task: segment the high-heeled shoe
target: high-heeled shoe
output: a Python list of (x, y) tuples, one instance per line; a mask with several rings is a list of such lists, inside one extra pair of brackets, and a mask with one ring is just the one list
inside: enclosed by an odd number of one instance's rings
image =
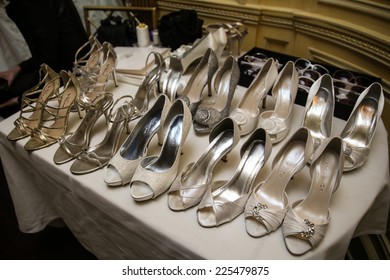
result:
[(272, 165), (272, 169), (267, 178), (255, 187), (245, 206), (245, 216), (246, 230), (248, 234), (254, 237), (261, 237), (277, 229), (282, 223), (288, 209), (288, 198), (285, 190), (290, 179), (297, 173), (303, 169), (313, 152), (314, 144), (309, 130), (305, 127), (301, 127), (287, 140), (275, 156)]
[(317, 150), (316, 157), (310, 167), (311, 183), (309, 192), (307, 196), (304, 200), (298, 201), (291, 207), (289, 208), (282, 227), (285, 243), (288, 250), (295, 255), (300, 255), (305, 253), (318, 245), (325, 235), (327, 227), (330, 221), (330, 214), (329, 207), (332, 195), (338, 188), (343, 173), (344, 157), (342, 144), (342, 140), (338, 137), (324, 140), (322, 144)]
[(316, 150), (323, 140), (329, 138), (331, 135), (332, 130), (334, 109), (335, 103), (333, 81), (332, 77), (328, 74), (324, 74), (318, 79), (314, 83), (310, 88), (306, 103), (302, 126), (308, 128), (314, 140), (314, 150)]
[(198, 133), (209, 133), (216, 124), (229, 115), (232, 99), (240, 77), (240, 72), (238, 64), (236, 60), (233, 56), (229, 56), (225, 61), (222, 67), (217, 72), (212, 82), (211, 91), (211, 95), (215, 96), (214, 101), (207, 104), (207, 106), (202, 103), (200, 105), (196, 111), (194, 118), (194, 130)]
[(192, 123), (191, 113), (189, 109), (182, 100), (178, 99), (173, 103), (168, 112), (163, 124), (163, 135), (164, 141), (159, 155), (146, 157), (141, 160), (133, 176), (130, 186), (131, 196), (137, 201), (142, 201), (156, 198), (164, 192), (168, 190), (178, 173), (181, 152)]
[[(78, 82), (74, 75), (62, 70), (60, 73), (64, 86), (62, 92), (59, 93), (57, 98), (51, 102), (44, 103), (42, 108), (38, 126), (31, 131), (31, 137), (26, 143), (24, 147), (26, 151), (34, 151), (51, 145), (57, 142), (60, 137), (67, 131), (69, 117), (71, 109), (78, 96), (80, 91)], [(80, 111), (78, 116), (81, 118)]]
[(76, 51), (73, 69), (73, 73), (76, 77), (80, 77), (88, 73), (92, 72), (96, 72), (100, 65), (102, 61), (102, 45), (95, 36), (91, 35), (86, 43), (84, 44)]
[(209, 136), (209, 145), (197, 161), (189, 164), (179, 173), (168, 192), (168, 202), (169, 208), (175, 211), (184, 210), (189, 208), (199, 203), (201, 200), (206, 190), (210, 185), (214, 168), (221, 159), (226, 157), (229, 152), (239, 143), (240, 136), (238, 127), (231, 118), (225, 118), (214, 127)]
[(41, 114), (45, 104), (54, 98), (58, 97), (60, 85), (61, 81), (59, 75), (46, 64), (42, 64), (39, 71), (40, 79), (38, 84), (23, 94), (21, 108), (19, 117), (14, 122), (15, 127), (7, 136), (8, 140), (14, 141), (22, 139), (30, 135), (33, 130), (38, 127), (41, 118)]
[(119, 148), (120, 142), (123, 132), (130, 133), (129, 125), (130, 119), (134, 111), (134, 107), (132, 104), (132, 96), (123, 96), (116, 100), (110, 109), (109, 118), (111, 125), (108, 129), (103, 140), (99, 143), (86, 149), (80, 154), (78, 156), (71, 166), (70, 171), (76, 175), (80, 175), (92, 172), (102, 168), (107, 164)]
[(99, 117), (104, 114), (107, 122), (108, 118), (107, 112), (113, 103), (113, 97), (111, 93), (106, 93), (103, 97), (88, 105), (88, 108), (85, 104), (79, 105), (84, 108), (86, 113), (81, 122), (75, 131), (69, 135), (64, 135), (59, 138), (59, 147), (54, 155), (53, 160), (56, 164), (62, 164), (67, 162), (75, 158), (85, 150), (89, 147), (91, 131)]
[(194, 71), (185, 87), (179, 96), (182, 100), (186, 102), (191, 112), (193, 117), (199, 105), (203, 99), (203, 91), (207, 85), (208, 95), (211, 96), (211, 82), (214, 75), (218, 68), (218, 60), (213, 50), (209, 48), (204, 55)]
[(234, 219), (244, 211), (245, 204), (252, 190), (255, 179), (257, 175), (268, 159), (272, 149), (272, 144), (267, 133), (261, 128), (255, 130), (243, 144), (241, 148), (241, 160), (232, 178), (228, 181), (214, 181), (206, 191), (199, 205), (197, 213), (199, 224), (204, 227), (214, 227), (229, 222)]
[(264, 98), (265, 99), (268, 92), (273, 85), (277, 77), (278, 73), (275, 61), (271, 58), (267, 60), (267, 61), (257, 75), (249, 87), (246, 91), (237, 108), (233, 109), (230, 115), (237, 123), (239, 126), (241, 131), (241, 135), (246, 135), (250, 133), (257, 127), (260, 111), (261, 104)]
[(284, 139), (289, 131), (291, 118), (291, 112), (294, 104), (298, 89), (298, 85), (299, 79), (297, 70), (296, 70), (294, 62), (288, 61), (277, 77), (272, 90), (272, 95), (275, 99), (275, 108), (271, 111), (265, 111), (260, 114), (260, 127), (264, 128), (270, 136), (272, 142), (277, 143)]
[(373, 83), (361, 93), (343, 130), (340, 135), (343, 141), (345, 157), (344, 167), (344, 171), (349, 171), (354, 170), (362, 166), (367, 161), (370, 149), (371, 143), (383, 111), (384, 103), (384, 97), (382, 87), (379, 83)]
[(166, 95), (162, 94), (158, 98), (151, 109), (140, 119), (117, 153), (115, 155), (108, 164), (104, 179), (107, 185), (112, 186), (118, 186), (130, 183), (131, 180), (140, 161), (146, 156), (148, 147), (151, 140), (156, 133), (158, 133), (159, 143), (162, 144), (162, 133), (161, 124), (165, 118), (171, 104), (170, 100)]

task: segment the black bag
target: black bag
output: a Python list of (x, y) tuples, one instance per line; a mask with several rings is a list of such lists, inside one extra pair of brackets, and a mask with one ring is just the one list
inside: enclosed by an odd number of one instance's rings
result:
[(197, 39), (202, 37), (202, 30), (203, 20), (199, 19), (195, 10), (182, 10), (170, 13), (161, 17), (160, 22), (158, 28), (160, 40), (163, 46), (168, 47), (173, 51), (180, 47), (182, 45), (191, 44)]
[(133, 46), (133, 44), (137, 42), (136, 31), (136, 25), (135, 21), (129, 20), (124, 20), (119, 16), (112, 16), (112, 15), (102, 20), (101, 19), (101, 24), (97, 30), (95, 34), (100, 42), (110, 42), (114, 46)]

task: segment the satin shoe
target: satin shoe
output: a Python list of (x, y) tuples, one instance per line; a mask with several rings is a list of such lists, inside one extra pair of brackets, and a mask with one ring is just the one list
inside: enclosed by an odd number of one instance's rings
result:
[(120, 146), (122, 137), (124, 132), (128, 134), (130, 133), (129, 124), (131, 117), (134, 113), (134, 107), (132, 104), (132, 96), (123, 96), (115, 101), (113, 105), (111, 106), (108, 119), (111, 124), (107, 130), (105, 136), (101, 142), (84, 150), (81, 154), (79, 154), (71, 166), (70, 171), (76, 175), (80, 175), (92, 172), (102, 168), (109, 162)]
[(309, 193), (305, 199), (296, 202), (293, 206), (289, 208), (282, 227), (285, 244), (290, 253), (297, 255), (301, 255), (316, 247), (324, 237), (330, 220), (330, 212), (329, 207), (332, 196), (339, 186), (343, 171), (344, 159), (342, 140), (338, 137), (324, 140), (322, 144), (318, 149), (314, 160), (310, 167), (311, 182)]
[(333, 81), (332, 77), (328, 74), (324, 74), (318, 79), (314, 83), (311, 87), (307, 99), (302, 126), (308, 128), (314, 140), (314, 149), (315, 151), (322, 141), (330, 137), (332, 132), (334, 108), (335, 104)]
[(384, 103), (384, 97), (382, 87), (379, 83), (373, 83), (361, 93), (345, 126), (340, 135), (343, 141), (345, 157), (344, 167), (344, 171), (349, 171), (354, 170), (362, 166), (367, 161), (370, 149), (371, 143), (383, 111)]
[[(165, 94), (161, 94), (154, 104), (147, 113), (146, 112), (137, 123), (132, 131), (113, 158), (112, 158), (108, 164), (104, 179), (107, 185), (112, 186), (118, 186), (128, 184), (131, 180), (139, 163), (147, 154), (149, 144), (154, 135), (158, 133), (160, 139), (162, 136), (161, 124), (163, 121), (171, 104), (169, 99)], [(158, 141), (162, 144), (162, 139)]]
[(130, 188), (131, 196), (137, 201), (143, 201), (153, 199), (160, 195), (167, 190), (168, 190), (179, 171), (179, 165), (182, 149), (192, 124), (192, 118), (191, 113), (187, 105), (181, 99), (177, 99), (171, 106), (163, 123), (162, 131), (164, 141), (159, 155), (145, 157), (140, 162), (136, 170), (130, 183)]
[(310, 133), (307, 128), (301, 127), (287, 140), (275, 156), (273, 160), (271, 171), (266, 179), (255, 187), (245, 206), (245, 221), (247, 233), (253, 237), (260, 237), (270, 233), (280, 227), (287, 212), (289, 203), (285, 190), (291, 178), (297, 173), (302, 170), (309, 160), (313, 152), (314, 146), (313, 140)]
[(298, 89), (298, 80), (299, 82), (298, 74), (293, 61), (289, 61), (280, 72), (276, 80), (272, 90), (272, 95), (275, 100), (275, 107), (273, 111), (265, 111), (260, 114), (260, 127), (264, 128), (270, 136), (272, 143), (278, 143), (284, 139), (290, 130), (291, 112), (294, 104)]
[[(58, 94), (57, 98), (43, 104), (43, 105), (38, 126), (31, 131), (30, 139), (26, 143), (24, 147), (26, 151), (32, 151), (47, 147), (57, 142), (60, 137), (67, 131), (69, 117), (71, 109), (77, 98), (80, 91), (78, 82), (74, 75), (62, 70), (60, 74), (64, 85), (62, 91)], [(81, 119), (80, 112), (79, 115)]]
[(213, 79), (211, 89), (211, 95), (215, 97), (214, 100), (206, 105), (202, 102), (196, 111), (194, 118), (194, 130), (198, 133), (210, 133), (211, 130), (216, 124), (229, 115), (231, 105), (234, 93), (236, 89), (240, 76), (240, 72), (238, 64), (236, 60), (233, 56), (229, 56), (225, 61), (222, 67), (218, 70)]
[(22, 103), (19, 117), (14, 122), (15, 127), (7, 136), (8, 140), (15, 141), (29, 136), (34, 129), (38, 127), (45, 104), (58, 97), (61, 81), (59, 75), (46, 64), (42, 64), (39, 71), (40, 79), (38, 84), (31, 89), (25, 92), (22, 97)]
[(260, 111), (260, 109), (263, 99), (265, 99), (268, 92), (273, 85), (277, 77), (278, 73), (275, 61), (271, 58), (269, 58), (246, 91), (237, 108), (233, 109), (230, 115), (236, 122), (239, 126), (241, 131), (241, 136), (246, 135), (250, 133), (257, 127)]
[(176, 211), (188, 209), (199, 203), (211, 182), (214, 167), (219, 163), (221, 159), (226, 158), (227, 154), (239, 143), (240, 136), (238, 127), (231, 118), (225, 118), (214, 127), (209, 136), (209, 145), (197, 161), (189, 164), (179, 173), (168, 192), (168, 205), (170, 209)]
[(241, 160), (232, 178), (228, 181), (214, 181), (206, 191), (199, 205), (197, 213), (199, 224), (204, 227), (214, 227), (231, 221), (243, 212), (247, 200), (251, 192), (256, 177), (268, 159), (272, 149), (272, 144), (267, 133), (260, 128), (255, 130), (243, 144), (241, 148)]

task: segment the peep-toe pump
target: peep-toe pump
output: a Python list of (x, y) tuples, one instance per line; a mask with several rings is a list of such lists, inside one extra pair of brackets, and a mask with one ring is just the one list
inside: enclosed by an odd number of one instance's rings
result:
[(209, 145), (197, 161), (189, 164), (179, 173), (168, 192), (168, 204), (169, 208), (175, 211), (184, 210), (194, 206), (199, 203), (211, 183), (214, 167), (224, 158), (226, 162), (227, 154), (238, 144), (240, 137), (239, 130), (237, 124), (230, 118), (225, 118), (213, 128), (209, 136)]
[(58, 97), (61, 81), (59, 75), (46, 64), (42, 64), (39, 71), (40, 79), (38, 84), (23, 94), (21, 108), (19, 117), (14, 122), (15, 127), (7, 136), (8, 140), (14, 141), (28, 137), (35, 128), (37, 128), (41, 119), (41, 114), (45, 104), (49, 102), (54, 98)]
[(277, 77), (278, 73), (275, 61), (271, 58), (266, 61), (266, 62), (255, 78), (246, 91), (237, 108), (233, 109), (230, 115), (238, 124), (241, 131), (241, 135), (246, 135), (252, 132), (257, 126), (262, 102), (273, 85)]
[(345, 157), (344, 166), (344, 171), (349, 171), (354, 170), (362, 166), (367, 161), (370, 149), (371, 143), (380, 120), (383, 111), (384, 103), (384, 97), (382, 87), (379, 83), (373, 83), (361, 93), (343, 130), (340, 135), (343, 141)]
[[(60, 137), (67, 131), (69, 117), (71, 109), (77, 98), (80, 90), (78, 82), (74, 75), (62, 70), (59, 77), (55, 79), (59, 79), (61, 77), (64, 85), (62, 91), (59, 93), (57, 98), (43, 104), (43, 107), (41, 111), (40, 120), (38, 126), (31, 131), (31, 136), (24, 146), (25, 150), (32, 151), (40, 149), (51, 145), (57, 142)], [(81, 118), (80, 111), (79, 112), (80, 119)]]
[(288, 61), (280, 73), (279, 73), (272, 90), (272, 95), (275, 100), (275, 105), (274, 110), (269, 111), (265, 111), (260, 114), (260, 127), (264, 128), (269, 133), (272, 143), (278, 143), (284, 139), (290, 130), (291, 112), (294, 104), (298, 89), (298, 80), (299, 82), (298, 74), (293, 61)]
[(89, 173), (97, 170), (105, 166), (110, 160), (116, 152), (119, 147), (123, 132), (130, 133), (129, 124), (134, 111), (134, 107), (131, 102), (132, 98), (131, 96), (123, 96), (115, 101), (110, 109), (109, 116), (109, 121), (111, 125), (107, 130), (105, 136), (101, 142), (93, 146), (86, 149), (80, 154), (78, 156), (70, 167), (70, 171), (74, 174), (79, 175)]
[(228, 181), (214, 181), (206, 191), (199, 205), (197, 213), (198, 223), (204, 227), (214, 227), (231, 221), (244, 211), (245, 204), (252, 190), (253, 185), (258, 174), (270, 156), (272, 148), (272, 144), (267, 133), (261, 128), (255, 130), (243, 144), (240, 151), (241, 159), (239, 164), (232, 178)]
[(234, 93), (236, 89), (240, 76), (240, 72), (238, 64), (236, 60), (233, 56), (229, 56), (225, 61), (222, 67), (218, 70), (213, 79), (211, 89), (211, 93), (214, 97), (213, 101), (207, 103), (207, 105), (202, 102), (196, 111), (194, 118), (194, 130), (198, 133), (210, 133), (211, 130), (216, 124), (229, 115), (231, 105)]
[(325, 236), (326, 230), (330, 221), (330, 214), (329, 207), (333, 193), (338, 189), (343, 173), (344, 157), (342, 144), (342, 140), (338, 137), (324, 140), (322, 144), (318, 149), (315, 157), (310, 167), (310, 174), (311, 178), (310, 189), (305, 199), (298, 201), (291, 206), (289, 208), (282, 226), (284, 241), (289, 252), (295, 255), (301, 255), (316, 247)]
[(168, 190), (178, 173), (181, 152), (192, 123), (192, 117), (189, 108), (181, 99), (176, 99), (170, 108), (162, 125), (163, 137), (164, 141), (159, 155), (155, 155), (146, 157), (141, 160), (136, 170), (130, 183), (130, 188), (131, 196), (137, 201), (142, 201), (156, 198), (164, 192)]
[[(108, 164), (104, 179), (107, 185), (112, 186), (117, 186), (129, 184), (139, 163), (147, 154), (149, 144), (154, 135), (158, 134), (159, 139), (162, 135), (161, 125), (170, 107), (171, 103), (168, 97), (164, 93), (157, 98), (157, 99), (153, 106), (141, 118), (115, 155)], [(162, 139), (159, 140), (158, 143), (162, 143)]]
[(247, 233), (253, 237), (260, 237), (270, 233), (280, 227), (287, 212), (289, 203), (285, 190), (290, 179), (298, 172), (302, 170), (309, 160), (313, 152), (314, 144), (310, 133), (307, 128), (301, 127), (287, 140), (275, 156), (272, 165), (272, 169), (266, 179), (255, 187), (245, 206), (245, 221)]

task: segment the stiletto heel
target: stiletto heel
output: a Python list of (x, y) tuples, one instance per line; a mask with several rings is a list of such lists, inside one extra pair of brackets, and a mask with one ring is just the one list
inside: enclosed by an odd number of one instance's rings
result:
[(214, 101), (207, 104), (207, 108), (202, 102), (196, 112), (194, 118), (194, 128), (197, 133), (209, 133), (216, 124), (229, 115), (232, 99), (240, 77), (240, 70), (237, 62), (233, 56), (229, 56), (225, 61), (222, 67), (217, 72), (210, 87), (211, 89), (211, 95), (215, 96)]
[(289, 61), (281, 71), (276, 80), (272, 90), (272, 95), (275, 99), (275, 107), (273, 111), (265, 111), (260, 114), (260, 127), (264, 128), (270, 136), (272, 142), (277, 143), (284, 139), (288, 133), (290, 128), (291, 112), (294, 104), (298, 89), (298, 85), (299, 79), (297, 70), (296, 70), (294, 62)]
[(288, 198), (285, 190), (290, 179), (305, 166), (313, 152), (313, 140), (310, 133), (307, 128), (301, 127), (296, 131), (278, 152), (275, 156), (272, 165), (272, 170), (266, 179), (255, 187), (245, 206), (245, 216), (246, 230), (248, 234), (254, 237), (261, 237), (277, 229), (282, 223), (287, 212)]
[(168, 112), (163, 124), (163, 131), (164, 141), (159, 155), (146, 157), (141, 160), (133, 176), (130, 186), (131, 196), (137, 201), (142, 201), (156, 198), (168, 189), (178, 174), (180, 157), (184, 143), (192, 124), (192, 118), (189, 109), (182, 100), (178, 99), (173, 103)]
[(113, 97), (111, 93), (106, 93), (102, 98), (98, 100), (91, 104), (79, 104), (79, 106), (83, 107), (86, 111), (85, 115), (77, 129), (73, 133), (69, 135), (64, 135), (59, 138), (59, 147), (54, 155), (53, 160), (56, 164), (62, 164), (67, 162), (75, 158), (80, 154), (87, 148), (89, 147), (90, 141), (90, 136), (92, 129), (99, 118), (103, 113), (108, 120), (107, 113), (113, 102)]
[(241, 147), (241, 160), (232, 178), (228, 181), (214, 181), (206, 191), (199, 205), (197, 213), (199, 224), (204, 227), (214, 227), (229, 222), (234, 219), (244, 211), (245, 204), (251, 192), (256, 177), (268, 159), (272, 149), (272, 144), (267, 133), (263, 129), (259, 128), (254, 131)]
[[(171, 104), (169, 98), (165, 95), (160, 95), (150, 110), (140, 119), (131, 133), (127, 138), (118, 151), (108, 164), (104, 179), (107, 185), (112, 186), (118, 186), (130, 183), (136, 169), (139, 163), (146, 155), (149, 144), (151, 140), (156, 133), (161, 137), (161, 124), (165, 118)], [(159, 142), (163, 142), (160, 139)]]
[(102, 45), (95, 36), (91, 35), (86, 43), (83, 45), (76, 51), (75, 56), (73, 71), (73, 73), (76, 77), (80, 77), (88, 73), (92, 72), (96, 72), (100, 65), (102, 60)]
[(287, 214), (282, 227), (285, 243), (288, 250), (295, 255), (301, 255), (316, 247), (324, 237), (330, 220), (330, 214), (329, 207), (332, 195), (339, 186), (343, 171), (344, 159), (342, 140), (338, 137), (334, 137), (323, 142), (316, 154), (317, 155), (310, 167), (311, 183), (309, 193), (305, 199), (294, 203), (293, 207), (289, 207)]
[(333, 81), (332, 77), (328, 74), (324, 74), (313, 83), (308, 94), (302, 126), (307, 127), (312, 135), (314, 142), (314, 152), (322, 141), (330, 137), (332, 130), (334, 109), (335, 103)]
[[(26, 151), (34, 151), (51, 145), (57, 142), (60, 137), (67, 131), (69, 116), (71, 109), (79, 94), (80, 89), (77, 81), (73, 74), (70, 74), (63, 70), (60, 73), (64, 86), (63, 90), (53, 102), (48, 102), (44, 103), (41, 112), (40, 120), (38, 126), (31, 131), (31, 138), (26, 143), (24, 147)], [(61, 78), (59, 77), (55, 79)]]
[(116, 152), (119, 146), (122, 135), (124, 131), (128, 134), (130, 133), (128, 125), (132, 116), (134, 111), (134, 106), (131, 104), (132, 96), (123, 96), (115, 101), (110, 110), (109, 117), (109, 121), (112, 125), (108, 129), (104, 138), (100, 143), (86, 149), (80, 154), (78, 156), (71, 166), (70, 171), (74, 174), (79, 175), (89, 173), (97, 170), (105, 166), (110, 160)]
[(370, 149), (371, 143), (383, 111), (384, 103), (384, 97), (382, 87), (379, 83), (373, 83), (361, 93), (345, 126), (340, 136), (342, 137), (345, 156), (344, 171), (349, 171), (354, 170), (362, 166), (367, 161)]
[(210, 96), (211, 85), (211, 81), (214, 74), (218, 68), (218, 60), (213, 50), (209, 48), (206, 52), (194, 71), (185, 87), (181, 93), (179, 97), (185, 101), (190, 109), (193, 116), (203, 99), (203, 92), (205, 87), (208, 86), (209, 94)]
[(267, 61), (257, 75), (245, 93), (237, 108), (232, 111), (230, 115), (237, 123), (241, 130), (241, 135), (246, 135), (250, 133), (257, 127), (261, 104), (266, 95), (273, 85), (277, 77), (278, 73), (275, 61), (271, 58), (267, 60)]
[(14, 122), (15, 127), (7, 136), (8, 140), (14, 141), (22, 139), (30, 135), (33, 129), (38, 127), (41, 117), (41, 112), (43, 109), (45, 104), (54, 98), (58, 97), (60, 85), (60, 80), (59, 75), (46, 64), (41, 64), (39, 75), (40, 77), (40, 82), (34, 87), (23, 94), (21, 108), (19, 117)]
[(168, 204), (170, 209), (176, 211), (187, 209), (199, 203), (201, 200), (206, 190), (210, 185), (214, 168), (221, 159), (226, 159), (227, 154), (239, 143), (240, 136), (238, 127), (231, 118), (226, 118), (217, 124), (211, 132), (209, 138), (209, 144), (205, 151), (197, 161), (189, 164), (179, 173), (168, 192)]

